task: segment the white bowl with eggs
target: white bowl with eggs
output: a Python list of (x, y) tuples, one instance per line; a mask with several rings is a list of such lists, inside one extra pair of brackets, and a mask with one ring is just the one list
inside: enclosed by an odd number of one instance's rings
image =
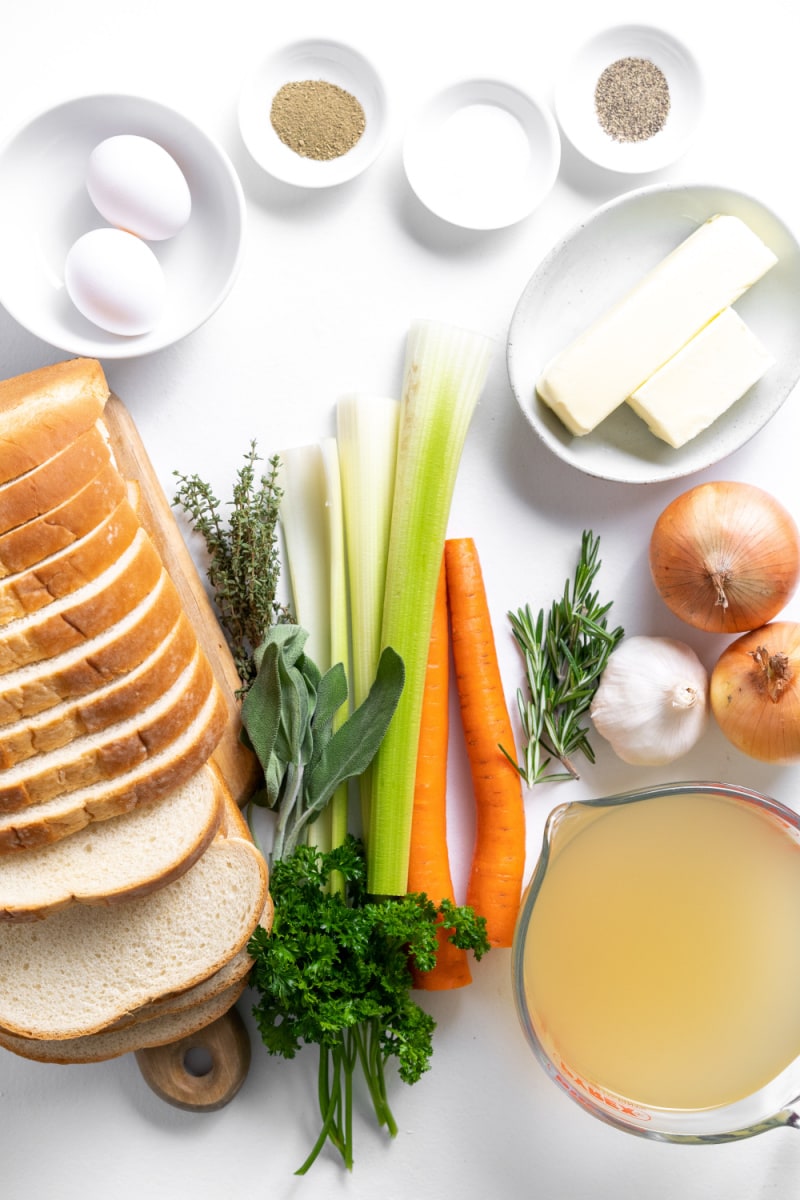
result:
[(102, 94), (72, 98), (35, 116), (0, 145), (0, 303), (17, 322), (37, 337), (67, 353), (105, 359), (131, 358), (163, 349), (195, 331), (213, 314), (230, 292), (241, 264), (245, 224), (245, 205), (241, 184), (226, 154), (215, 141), (185, 116), (153, 99), (121, 94)]

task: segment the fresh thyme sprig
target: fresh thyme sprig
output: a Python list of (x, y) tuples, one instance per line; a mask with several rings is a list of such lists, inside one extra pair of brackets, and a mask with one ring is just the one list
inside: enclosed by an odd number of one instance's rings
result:
[(280, 570), (278, 535), (278, 518), (282, 493), (277, 482), (280, 461), (277, 455), (268, 460), (269, 470), (257, 479), (258, 456), (254, 439), (236, 476), (229, 520), (223, 517), (221, 504), (208, 483), (194, 475), (188, 476), (174, 472), (180, 483), (173, 502), (186, 511), (196, 532), (204, 538), (208, 555), (207, 574), (214, 600), (244, 688), (248, 687), (257, 672), (253, 656), (270, 625), (292, 620), (288, 608), (276, 599)]
[[(567, 581), (562, 598), (553, 602), (548, 613), (542, 608), (535, 619), (529, 605), (509, 615), (512, 630), (524, 660), (528, 695), (518, 688), (517, 699), (525, 748), (519, 763), (506, 752), (527, 785), (579, 778), (573, 759), (580, 752), (591, 762), (596, 761), (583, 717), (588, 710), (609, 655), (624, 634), (622, 627), (608, 630), (607, 617), (612, 603), (600, 604), (598, 592), (591, 589), (600, 566), (599, 539), (590, 531), (583, 531), (580, 555), (573, 580)], [(564, 770), (549, 770), (554, 759), (559, 761)]]

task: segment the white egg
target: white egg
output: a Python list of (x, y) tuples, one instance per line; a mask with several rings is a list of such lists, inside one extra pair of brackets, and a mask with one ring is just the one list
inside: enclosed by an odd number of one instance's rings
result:
[(111, 333), (132, 336), (148, 332), (155, 327), (163, 314), (166, 297), (166, 281), (161, 265), (150, 247), (134, 234), (112, 228), (100, 228), (85, 233), (72, 245), (65, 262), (64, 282), (68, 295), (79, 311), (97, 326)]
[(160, 145), (148, 138), (131, 134), (120, 134), (108, 138), (95, 147), (90, 156), (87, 170), (86, 185), (90, 198), (101, 215), (112, 225), (149, 240), (158, 241), (173, 237), (188, 222), (191, 211), (191, 194), (186, 178), (174, 158)]

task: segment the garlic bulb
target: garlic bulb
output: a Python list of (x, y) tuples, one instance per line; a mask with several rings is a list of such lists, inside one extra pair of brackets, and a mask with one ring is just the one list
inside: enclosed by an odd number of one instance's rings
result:
[(610, 655), (591, 706), (590, 715), (597, 732), (609, 741), (616, 754), (625, 762), (638, 765), (659, 765), (671, 762), (688, 752), (698, 741), (707, 724), (709, 712), (707, 671), (691, 647), (675, 639), (653, 636), (631, 636), (624, 639)]

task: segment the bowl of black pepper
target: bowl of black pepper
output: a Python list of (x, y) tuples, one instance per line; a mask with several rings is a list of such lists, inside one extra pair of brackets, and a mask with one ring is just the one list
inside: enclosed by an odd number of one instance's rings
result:
[(244, 84), (239, 101), (238, 116), (242, 139), (254, 161), (276, 179), (303, 188), (322, 188), (350, 181), (374, 162), (383, 147), (386, 134), (387, 101), (383, 84), (373, 64), (356, 48), (334, 40), (314, 38), (293, 42), (273, 52), (256, 67)]
[(652, 26), (629, 24), (604, 30), (587, 41), (575, 55), (557, 84), (554, 100), (555, 115), (566, 138), (584, 158), (607, 170), (631, 174), (644, 174), (662, 169), (679, 158), (688, 148), (701, 120), (704, 103), (704, 85), (700, 66), (690, 49), (670, 32)]

